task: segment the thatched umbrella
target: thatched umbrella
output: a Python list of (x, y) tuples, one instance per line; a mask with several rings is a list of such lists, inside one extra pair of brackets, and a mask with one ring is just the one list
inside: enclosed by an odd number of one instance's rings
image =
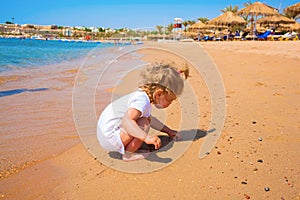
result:
[[(261, 24), (257, 24), (256, 26), (256, 30), (259, 32), (265, 32), (266, 30), (266, 28), (261, 26), (259, 25)], [(246, 32), (250, 32), (251, 31), (251, 27), (247, 27), (243, 30)]]
[(203, 32), (212, 34), (212, 33), (216, 32), (216, 28), (218, 30), (222, 30), (230, 28), (229, 27), (225, 25), (219, 25), (209, 24), (205, 24), (205, 26), (204, 26), (200, 29), (204, 31)]
[(198, 21), (198, 22), (192, 25), (187, 29), (190, 31), (196, 31), (202, 29), (203, 26), (204, 28), (205, 24), (200, 21)]
[(213, 29), (217, 29), (215, 28), (222, 29), (228, 29), (228, 26), (224, 25), (220, 25), (210, 24), (204, 24), (206, 25), (200, 28), (201, 29), (206, 30)]
[(292, 13), (297, 16), (300, 15), (300, 2), (297, 3), (292, 5), (284, 9), (285, 12), (288, 12)]
[(198, 36), (198, 39), (200, 39), (200, 35), (202, 34), (199, 34), (203, 32), (199, 30), (202, 30), (202, 27), (206, 26), (205, 25), (205, 24), (200, 21), (198, 21), (198, 22), (190, 26), (188, 29), (190, 37), (194, 37)]
[[(275, 10), (278, 10), (274, 8), (263, 3), (259, 2), (254, 2), (256, 3), (251, 4), (248, 6), (240, 10), (237, 14), (240, 15), (247, 16), (251, 16), (251, 30), (253, 26), (254, 17), (257, 19), (258, 16), (270, 16), (278, 14), (278, 11)], [(253, 32), (255, 31), (253, 28)]]
[(229, 11), (213, 19), (208, 22), (209, 25), (223, 25), (227, 26), (238, 25), (246, 24), (246, 21), (241, 17), (237, 15), (232, 12)]
[(205, 24), (204, 26), (199, 29), (202, 31), (199, 31), (203, 34), (212, 36), (215, 35), (216, 31), (216, 30), (227, 29), (228, 29), (228, 26), (220, 25), (213, 25)]
[(236, 13), (240, 15), (253, 16), (261, 16), (259, 15), (266, 16), (270, 16), (275, 14), (279, 12), (276, 11), (277, 9), (263, 3), (259, 2), (255, 2), (244, 8), (237, 12), (239, 13)]
[(300, 24), (296, 22), (292, 24), (279, 24), (279, 28), (281, 28), (283, 30), (296, 31), (300, 31)]
[(277, 15), (269, 16), (265, 17), (258, 20), (257, 21), (258, 24), (272, 24), (276, 25), (283, 24), (290, 24), (295, 23), (295, 20), (293, 20), (280, 14), (275, 14)]
[(296, 22), (296, 23), (290, 25), (291, 29), (296, 31), (300, 31), (300, 24)]
[[(247, 22), (241, 17), (237, 15), (232, 12), (229, 11), (213, 19), (208, 22), (208, 25), (224, 26), (228, 26), (230, 29), (230, 26), (237, 25), (245, 25)], [(227, 38), (228, 40), (228, 37)]]

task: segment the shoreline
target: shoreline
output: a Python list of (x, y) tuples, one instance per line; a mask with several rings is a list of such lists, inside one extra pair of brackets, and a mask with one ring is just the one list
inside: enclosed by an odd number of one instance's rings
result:
[[(69, 74), (58, 68), (50, 70), (53, 74), (38, 78), (39, 82), (35, 83), (28, 79), (9, 82), (0, 86), (8, 89), (22, 84), (29, 85), (38, 84), (39, 88), (43, 87), (56, 86), (54, 90), (45, 91), (34, 93), (22, 93), (21, 99), (14, 96), (3, 98), (2, 110), (4, 115), (10, 124), (0, 123), (8, 130), (14, 125), (13, 120), (19, 121), (23, 131), (30, 131), (31, 128), (26, 118), (33, 115), (33, 120), (44, 119), (52, 120), (56, 116), (63, 116), (60, 120), (55, 122), (60, 124), (54, 127), (45, 124), (40, 128), (45, 129), (49, 128), (48, 132), (55, 131), (66, 141), (74, 140), (74, 144), (61, 153), (46, 160), (33, 165), (7, 178), (1, 178), (0, 194), (9, 199), (14, 199), (20, 197), (27, 199), (37, 198), (46, 199), (59, 199), (63, 198), (76, 199), (92, 199), (103, 197), (121, 199), (126, 194), (128, 198), (142, 198), (146, 195), (150, 198), (165, 198), (181, 199), (185, 197), (190, 199), (223, 198), (243, 199), (247, 196), (256, 199), (266, 198), (275, 199), (296, 199), (300, 197), (299, 190), (299, 183), (300, 173), (298, 168), (300, 160), (296, 159), (299, 152), (299, 115), (300, 83), (297, 75), (299, 71), (299, 42), (252, 42), (207, 43), (200, 43), (198, 48), (203, 48), (218, 66), (226, 88), (227, 112), (226, 120), (222, 135), (218, 142), (216, 147), (208, 157), (202, 160), (198, 159), (197, 155), (203, 139), (194, 141), (188, 151), (172, 165), (153, 173), (143, 174), (130, 174), (117, 171), (105, 166), (93, 158), (78, 139), (73, 124), (69, 105), (71, 105), (70, 96), (75, 70)], [(200, 127), (205, 130), (209, 121), (209, 95), (205, 89), (198, 94), (201, 113)], [(196, 87), (205, 88), (202, 82), (192, 73), (189, 81)], [(142, 57), (146, 61), (162, 56), (154, 52), (144, 52), (148, 55)], [(170, 125), (176, 127), (176, 115), (168, 117)], [(26, 113), (21, 109), (26, 105), (30, 112)], [(264, 187), (270, 187), (269, 193), (264, 191)], [(17, 113), (18, 118), (8, 117)], [(33, 102), (41, 107), (30, 106)], [(123, 185), (131, 185), (130, 189)], [(44, 149), (42, 144), (38, 149)], [(134, 193), (139, 188), (140, 193)], [(169, 56), (170, 61), (175, 59)], [(160, 45), (152, 43), (155, 47)], [(35, 141), (40, 137), (34, 137)], [(106, 188), (117, 188), (111, 190)], [(45, 111), (49, 112), (41, 115)], [(262, 137), (262, 141), (257, 140)], [(26, 177), (31, 177), (29, 181)]]
[(0, 34), (0, 39), (15, 39), (24, 40), (43, 41), (55, 41), (59, 42), (76, 43), (82, 43), (101, 44), (111, 44), (123, 46), (135, 44), (143, 44), (143, 41), (133, 41), (129, 39), (119, 38), (114, 38), (102, 40), (95, 40), (77, 39), (71, 39), (63, 38), (59, 39), (53, 38), (28, 38), (20, 36), (6, 36), (8, 37), (2, 36)]

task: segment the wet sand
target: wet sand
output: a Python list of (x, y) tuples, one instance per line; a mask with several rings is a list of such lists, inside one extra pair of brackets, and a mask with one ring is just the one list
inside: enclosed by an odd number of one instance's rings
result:
[[(226, 92), (226, 118), (222, 134), (212, 152), (203, 159), (199, 159), (198, 154), (205, 137), (194, 140), (188, 150), (177, 160), (163, 169), (151, 173), (134, 174), (117, 171), (101, 163), (81, 143), (74, 124), (72, 106), (72, 92), (78, 66), (50, 67), (46, 70), (28, 70), (17, 77), (1, 77), (1, 91), (24, 89), (17, 94), (1, 97), (1, 171), (0, 198), (9, 199), (154, 199), (299, 199), (300, 160), (298, 155), (300, 151), (299, 127), (300, 122), (299, 109), (300, 92), (299, 65), (300, 41), (286, 42), (248, 42), (218, 42), (198, 43), (199, 51), (192, 52), (194, 56), (206, 51), (220, 71)], [(198, 128), (207, 131), (211, 115), (210, 97), (204, 81), (195, 70), (191, 68), (191, 77), (187, 80), (195, 88), (200, 88), (196, 93), (200, 111)], [(178, 127), (179, 105), (175, 103), (167, 112), (167, 124), (172, 127)], [(112, 90), (108, 87), (97, 90), (98, 94), (95, 104), (98, 116), (101, 111), (100, 107), (106, 104), (105, 95), (109, 95)], [(165, 57), (155, 51), (142, 51), (143, 61), (150, 61), (158, 59), (178, 60), (178, 58)], [(151, 44), (150, 47), (168, 48), (163, 44)], [(189, 50), (189, 44), (180, 43), (183, 49)]]

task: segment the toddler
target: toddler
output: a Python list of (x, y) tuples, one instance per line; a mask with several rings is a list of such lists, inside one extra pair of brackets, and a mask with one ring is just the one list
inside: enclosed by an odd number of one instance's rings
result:
[(148, 134), (150, 127), (167, 134), (172, 138), (176, 139), (180, 139), (179, 133), (165, 125), (156, 118), (151, 115), (151, 111), (152, 105), (159, 109), (167, 108), (183, 91), (184, 85), (184, 80), (181, 74), (184, 74), (186, 79), (190, 71), (186, 65), (184, 69), (178, 71), (175, 68), (168, 64), (157, 63), (148, 66), (141, 74), (143, 81), (137, 90), (114, 101), (104, 109), (98, 121), (97, 130), (97, 137), (101, 146), (108, 151), (116, 151), (122, 154), (122, 159), (125, 161), (131, 161), (145, 158), (150, 155), (150, 151), (146, 150), (139, 150), (143, 142), (154, 145), (155, 149), (159, 149), (161, 145), (161, 139), (156, 135), (149, 136)]

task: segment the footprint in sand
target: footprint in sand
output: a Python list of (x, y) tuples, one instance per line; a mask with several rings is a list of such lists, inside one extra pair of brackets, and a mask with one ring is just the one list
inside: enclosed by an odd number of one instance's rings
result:
[(266, 84), (265, 83), (257, 82), (256, 82), (255, 86), (266, 86)]

